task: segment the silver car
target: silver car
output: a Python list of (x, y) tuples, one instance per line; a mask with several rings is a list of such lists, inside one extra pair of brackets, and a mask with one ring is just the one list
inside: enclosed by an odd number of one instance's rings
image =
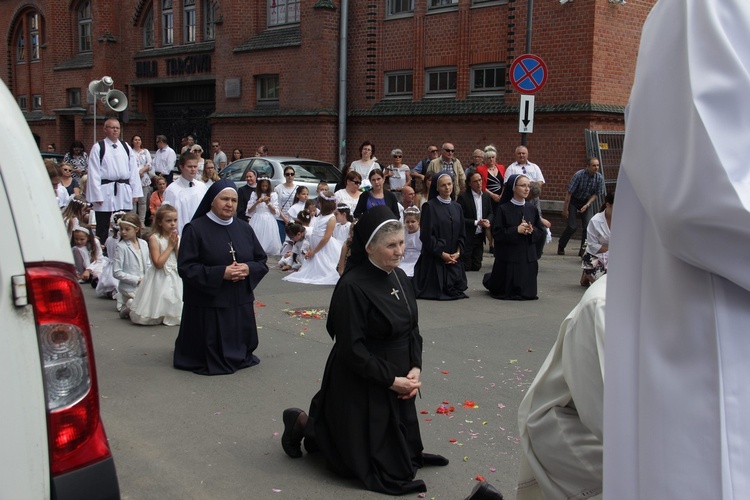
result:
[(284, 175), (284, 170), (290, 167), (294, 169), (295, 173), (294, 184), (308, 187), (311, 199), (317, 197), (317, 187), (319, 182), (323, 181), (329, 184), (329, 188), (332, 192), (342, 173), (333, 164), (313, 159), (278, 156), (263, 156), (259, 157), (244, 158), (231, 163), (219, 173), (220, 177), (234, 181), (238, 188), (246, 185), (245, 176), (247, 171), (251, 169), (255, 171), (258, 177), (269, 177), (273, 187), (285, 182)]

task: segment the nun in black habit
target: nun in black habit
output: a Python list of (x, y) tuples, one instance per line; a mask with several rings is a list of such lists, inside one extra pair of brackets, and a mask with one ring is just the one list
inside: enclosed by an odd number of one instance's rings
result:
[(192, 220), (184, 227), (178, 258), (178, 271), (183, 281), (183, 308), (180, 330), (175, 343), (174, 367), (205, 375), (230, 374), (240, 369), (259, 364), (259, 360), (253, 353), (259, 344), (253, 305), (255, 288), (268, 271), (265, 252), (248, 224), (234, 217), (237, 204), (237, 192), (234, 182), (221, 179), (210, 186)]
[(538, 255), (537, 248), (539, 241), (546, 238), (546, 229), (542, 223), (538, 210), (524, 201), (529, 193), (529, 178), (523, 175), (511, 175), (507, 181), (496, 211), (492, 229), (494, 241), (495, 262), (491, 273), (484, 274), (483, 284), (493, 298), (505, 300), (537, 300)]
[(335, 342), (327, 361), (320, 390), (311, 401), (309, 416), (297, 408), (286, 409), (283, 414), (285, 429), (281, 440), (284, 451), (292, 458), (302, 457), (301, 442), (304, 436), (307, 451), (321, 451), (329, 468), (342, 476), (358, 478), (368, 490), (394, 495), (426, 491), (425, 482), (414, 479), (417, 469), (425, 465), (447, 465), (448, 460), (440, 455), (424, 454), (414, 399), (421, 385), (422, 341), (417, 322), (417, 304), (407, 276), (398, 266), (404, 251), (404, 229), (387, 206), (379, 206), (367, 211), (355, 226), (351, 253), (346, 270), (338, 282), (333, 294), (327, 322), (327, 330)]
[(460, 205), (452, 199), (453, 177), (449, 172), (440, 172), (434, 176), (430, 186), (429, 201), (423, 205), (420, 223), (420, 237), (422, 244), (422, 252), (416, 264), (412, 281), (417, 298), (437, 300), (451, 300), (469, 298), (464, 292), (468, 287), (465, 271), (460, 255), (463, 250), (466, 236), (463, 211)]

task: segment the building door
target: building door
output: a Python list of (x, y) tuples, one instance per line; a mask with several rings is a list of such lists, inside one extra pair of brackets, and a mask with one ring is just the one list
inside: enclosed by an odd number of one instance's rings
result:
[(166, 135), (169, 144), (179, 155), (181, 147), (181, 138), (189, 134), (195, 135), (196, 143), (201, 145), (205, 152), (211, 152), (211, 131), (208, 116), (215, 111), (215, 83), (209, 83), (186, 86), (168, 86), (154, 88), (154, 97), (155, 133)]

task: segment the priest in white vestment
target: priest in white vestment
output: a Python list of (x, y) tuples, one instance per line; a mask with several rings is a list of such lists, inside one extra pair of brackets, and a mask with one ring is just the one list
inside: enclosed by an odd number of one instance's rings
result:
[(611, 500), (697, 499), (706, 500), (750, 500), (750, 0), (659, 0), (644, 25), (634, 83), (626, 117), (626, 138), (617, 189), (618, 207), (614, 214), (608, 271), (606, 369), (604, 425), (604, 499)]
[(556, 341), (526, 394), (519, 408), (518, 420), (522, 451), (517, 500), (600, 499), (602, 491), (602, 455), (603, 387), (605, 328), (605, 299), (607, 275), (605, 274), (588, 289), (579, 303), (563, 321)]

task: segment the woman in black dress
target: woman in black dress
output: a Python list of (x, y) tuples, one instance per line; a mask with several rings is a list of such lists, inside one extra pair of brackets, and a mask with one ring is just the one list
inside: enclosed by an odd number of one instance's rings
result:
[(321, 451), (330, 469), (343, 476), (358, 478), (366, 489), (393, 495), (426, 491), (425, 482), (414, 479), (417, 469), (425, 465), (446, 465), (449, 461), (442, 456), (423, 453), (417, 413), (414, 400), (421, 385), (422, 341), (417, 322), (417, 304), (407, 277), (398, 266), (404, 251), (404, 228), (386, 206), (369, 209), (355, 226), (350, 258), (333, 294), (327, 322), (327, 330), (335, 342), (327, 362), (320, 390), (311, 401), (309, 417), (299, 408), (289, 408), (282, 413), (285, 429), (281, 440), (284, 451), (292, 458), (302, 457), (301, 443), (304, 436), (307, 451)]
[(535, 207), (524, 202), (529, 193), (529, 178), (523, 175), (511, 175), (508, 180), (493, 221), (492, 231), (495, 243), (494, 249), (495, 261), (492, 271), (484, 276), (483, 284), (494, 298), (506, 300), (537, 300), (537, 278), (538, 268), (537, 243), (546, 236), (546, 230)]
[(372, 188), (360, 195), (353, 214), (354, 218), (359, 218), (366, 212), (377, 206), (388, 206), (397, 218), (400, 216), (398, 205), (398, 200), (392, 192), (384, 190), (384, 184), (385, 178), (383, 172), (380, 168), (375, 168), (369, 172), (368, 178)]
[(420, 237), (422, 244), (422, 252), (416, 264), (412, 281), (417, 298), (437, 300), (451, 300), (469, 298), (464, 292), (468, 286), (464, 266), (460, 259), (465, 243), (465, 228), (463, 211), (460, 205), (451, 198), (453, 187), (452, 174), (445, 172), (440, 172), (434, 176), (430, 189), (430, 199), (422, 208), (420, 223)]

